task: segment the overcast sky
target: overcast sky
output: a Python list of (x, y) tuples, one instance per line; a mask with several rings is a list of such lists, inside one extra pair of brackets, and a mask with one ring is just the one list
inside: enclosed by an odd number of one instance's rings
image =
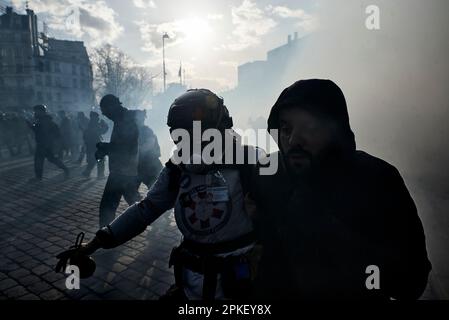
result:
[[(221, 0), (217, 1), (195, 0), (184, 1), (176, 0), (107, 0), (103, 1), (85, 0), (30, 0), (29, 5), (49, 27), (49, 34), (55, 37), (75, 40), (82, 39), (90, 49), (107, 42), (115, 45), (127, 53), (139, 63), (150, 66), (155, 74), (161, 72), (162, 64), (162, 33), (167, 32), (171, 38), (167, 40), (166, 51), (169, 82), (178, 81), (178, 71), (181, 60), (186, 70), (187, 85), (194, 87), (208, 87), (214, 90), (222, 91), (235, 86), (237, 79), (237, 65), (259, 59), (265, 59), (266, 51), (285, 43), (288, 35), (296, 31), (301, 35), (311, 32), (319, 24), (314, 13), (317, 9), (314, 0), (288, 0), (282, 1), (270, 0)], [(70, 13), (72, 8), (78, 8), (80, 27), (70, 27)], [(4, 0), (3, 3), (12, 3), (17, 10), (24, 10), (25, 0)]]

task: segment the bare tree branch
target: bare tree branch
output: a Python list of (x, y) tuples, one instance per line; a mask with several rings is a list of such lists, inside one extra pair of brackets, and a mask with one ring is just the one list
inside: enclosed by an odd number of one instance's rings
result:
[(119, 97), (125, 106), (134, 107), (144, 107), (148, 105), (152, 95), (152, 76), (150, 72), (147, 68), (136, 65), (134, 61), (123, 52), (117, 48), (108, 44), (94, 50), (92, 56), (92, 60), (94, 68), (95, 82), (95, 88), (98, 97), (108, 94), (113, 94)]

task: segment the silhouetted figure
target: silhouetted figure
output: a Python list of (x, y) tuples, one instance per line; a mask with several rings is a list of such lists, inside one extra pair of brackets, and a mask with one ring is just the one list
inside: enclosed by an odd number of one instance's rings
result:
[(59, 121), (60, 133), (59, 144), (60, 142), (59, 151), (59, 158), (62, 160), (72, 154), (72, 145), (73, 135), (72, 124), (70, 119), (64, 110), (58, 111)]
[(101, 142), (97, 144), (97, 151), (95, 156), (98, 160), (108, 156), (110, 173), (106, 184), (100, 206), (100, 228), (108, 225), (115, 217), (116, 210), (123, 195), (128, 204), (130, 205), (140, 200), (138, 189), (139, 184), (137, 176), (138, 154), (138, 130), (134, 113), (123, 107), (118, 98), (112, 95), (107, 95), (102, 98), (100, 105), (102, 114), (114, 122), (114, 126), (109, 143)]
[(36, 145), (34, 161), (35, 171), (35, 180), (42, 180), (44, 161), (46, 159), (64, 171), (66, 179), (69, 175), (69, 169), (62, 163), (61, 159), (56, 158), (54, 154), (55, 142), (58, 137), (60, 137), (60, 132), (58, 127), (47, 112), (46, 106), (42, 105), (38, 105), (34, 107), (34, 115), (35, 119), (34, 123), (28, 123), (35, 134)]
[[(243, 196), (248, 175), (253, 167), (248, 163), (242, 166), (222, 164), (220, 160), (210, 164), (202, 162), (196, 164), (190, 162), (199, 154), (184, 150), (187, 159), (181, 164), (173, 158), (168, 161), (155, 182), (150, 189), (145, 199), (131, 206), (110, 224), (100, 229), (89, 243), (80, 246), (74, 250), (68, 250), (58, 255), (58, 266), (64, 266), (69, 259), (87, 261), (89, 255), (101, 248), (108, 249), (116, 247), (125, 243), (143, 232), (164, 213), (173, 208), (177, 226), (183, 237), (182, 243), (171, 251), (170, 263), (174, 268), (175, 284), (161, 299), (173, 302), (179, 302), (187, 300), (244, 299), (248, 297), (252, 289), (251, 280), (256, 265), (254, 248), (255, 242), (252, 222), (245, 210)], [(233, 122), (223, 100), (208, 89), (196, 89), (188, 91), (176, 99), (169, 108), (167, 124), (179, 151), (183, 151), (183, 143), (175, 133), (181, 129), (192, 132), (196, 121), (201, 121), (202, 133), (211, 128), (222, 137), (222, 143), (230, 137), (232, 144), (226, 148), (222, 148), (222, 157), (226, 158), (225, 152), (250, 150), (257, 151), (249, 146), (242, 146), (231, 132)]]
[(100, 159), (97, 161), (95, 157), (96, 148), (96, 144), (102, 141), (102, 135), (106, 133), (108, 129), (108, 126), (104, 120), (99, 119), (99, 114), (96, 112), (90, 112), (90, 119), (86, 129), (85, 130), (83, 135), (83, 139), (85, 143), (87, 160), (87, 166), (84, 171), (83, 176), (89, 177), (93, 168), (97, 165), (97, 177), (104, 177), (104, 159)]
[(4, 158), (3, 157), (2, 153), (3, 145), (6, 145), (6, 115), (2, 112), (0, 112), (0, 159)]
[(75, 138), (74, 141), (75, 145), (74, 147), (76, 151), (75, 152), (78, 156), (77, 163), (81, 164), (83, 160), (86, 155), (86, 143), (84, 139), (84, 134), (87, 128), (89, 121), (89, 120), (85, 115), (83, 112), (78, 112), (76, 118), (74, 119), (72, 124), (74, 129), (74, 134)]
[(278, 171), (274, 176), (257, 176), (251, 194), (257, 206), (256, 222), (259, 230), (259, 238), (264, 248), (256, 293), (259, 298), (290, 299), (398, 299), (418, 299), (426, 287), (431, 266), (427, 256), (423, 228), (414, 203), (397, 169), (386, 162), (361, 151), (357, 151), (354, 135), (350, 127), (345, 97), (339, 87), (330, 80), (302, 80), (284, 90), (272, 109), (268, 121), (268, 129), (278, 143), (281, 152), (270, 155), (282, 161)]
[(24, 145), (26, 145), (28, 152), (29, 156), (34, 154), (34, 150), (32, 133), (27, 124), (27, 119), (26, 121), (27, 114), (26, 112), (22, 112), (22, 114), (18, 115), (17, 118), (18, 123), (17, 124), (17, 139), (19, 146), (19, 153), (22, 153), (22, 149)]
[(139, 131), (139, 148), (138, 171), (139, 182), (145, 184), (149, 189), (162, 169), (162, 165), (159, 159), (160, 155), (160, 148), (157, 137), (149, 127), (145, 125), (146, 111), (140, 110), (136, 112), (137, 123)]
[(4, 116), (4, 141), (7, 148), (9, 152), (11, 157), (19, 155), (21, 151), (23, 141), (21, 141), (21, 132), (19, 132), (20, 126), (19, 120), (18, 116), (14, 113), (6, 113)]

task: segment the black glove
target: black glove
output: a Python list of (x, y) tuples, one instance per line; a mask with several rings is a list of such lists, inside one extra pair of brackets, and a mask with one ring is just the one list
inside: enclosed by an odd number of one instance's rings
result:
[(102, 152), (104, 151), (98, 150), (95, 153), (95, 158), (97, 162), (99, 162), (104, 159), (104, 158), (106, 155), (106, 153)]
[(107, 148), (109, 144), (109, 143), (102, 142), (98, 142), (96, 145), (96, 147), (98, 151), (103, 151), (101, 152), (107, 153)]
[(91, 276), (95, 272), (96, 266), (95, 262), (89, 255), (89, 250), (86, 245), (81, 244), (85, 234), (81, 232), (77, 237), (76, 241), (74, 246), (72, 246), (67, 250), (57, 255), (56, 258), (59, 260), (55, 268), (55, 273), (64, 272), (66, 268), (68, 263), (71, 265), (75, 265), (79, 268), (80, 272), (80, 278), (87, 278)]
[(98, 162), (102, 160), (106, 155), (108, 155), (107, 149), (108, 145), (108, 143), (100, 142), (99, 141), (96, 145), (97, 150), (95, 153), (95, 157), (97, 161)]

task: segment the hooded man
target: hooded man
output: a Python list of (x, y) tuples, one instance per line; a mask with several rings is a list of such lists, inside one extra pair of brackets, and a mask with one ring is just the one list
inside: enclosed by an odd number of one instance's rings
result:
[(258, 176), (250, 195), (257, 207), (256, 221), (260, 241), (264, 248), (257, 285), (258, 297), (281, 299), (417, 299), (424, 291), (431, 266), (427, 258), (424, 232), (416, 207), (397, 169), (391, 165), (362, 151), (356, 151), (355, 137), (350, 127), (345, 97), (339, 87), (332, 80), (300, 80), (284, 90), (271, 110), (268, 122), (268, 129), (279, 146), (280, 152), (270, 156), (280, 158), (279, 170), (274, 176)]

